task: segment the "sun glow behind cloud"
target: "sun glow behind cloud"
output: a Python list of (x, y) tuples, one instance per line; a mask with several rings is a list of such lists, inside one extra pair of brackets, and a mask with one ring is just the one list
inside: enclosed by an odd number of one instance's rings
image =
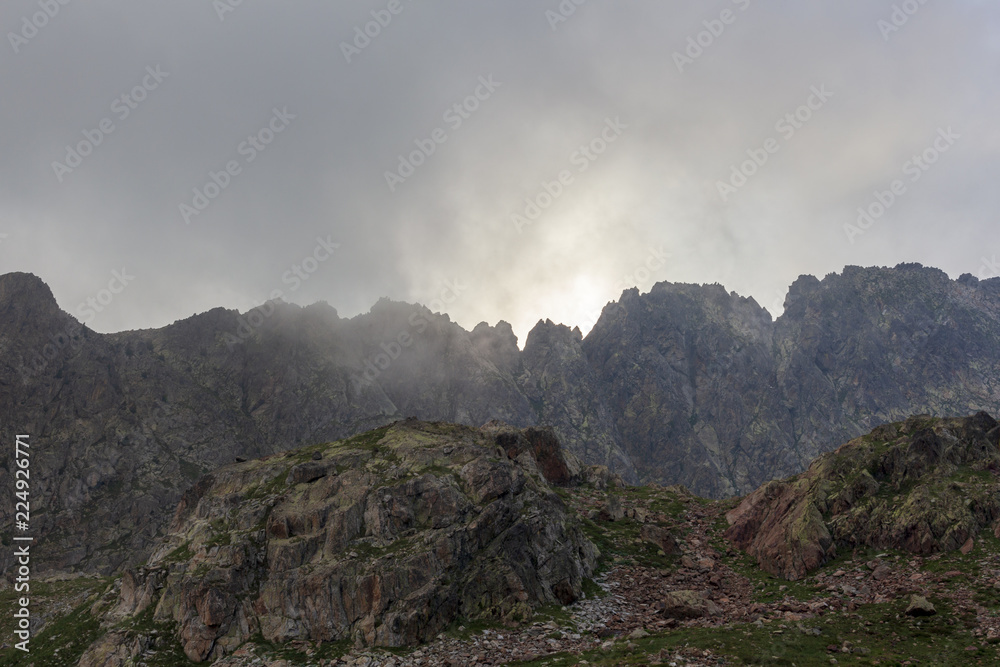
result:
[[(541, 6), (530, 1), (463, 5), (459, 11), (414, 3), (348, 64), (339, 45), (372, 8), (314, 3), (242, 5), (222, 21), (202, 1), (122, 8), (107, 0), (94, 0), (68, 21), (53, 21), (17, 56), (0, 60), (0, 74), (11, 93), (0, 110), (0, 210), (18, 212), (0, 220), (2, 271), (30, 270), (48, 282), (67, 311), (102, 288), (112, 270), (136, 267), (136, 280), (91, 325), (99, 331), (156, 326), (217, 306), (245, 308), (280, 288), (293, 303), (326, 300), (345, 317), (366, 311), (381, 297), (436, 305), (465, 327), (511, 321), (522, 345), (531, 326), (545, 317), (587, 330), (595, 313), (629, 286), (647, 292), (656, 281), (721, 283), (775, 311), (788, 285), (801, 273), (822, 275), (845, 266), (920, 261), (957, 274), (977, 271), (983, 255), (996, 255), (998, 110), (996, 37), (1000, 7), (981, 3), (928, 4), (899, 32), (884, 40), (876, 25), (892, 7), (855, 0), (834, 4), (752, 3), (682, 74), (673, 57), (721, 8), (671, 3), (587, 4), (553, 31)], [(885, 216), (851, 244), (843, 231), (864, 204), (897, 177), (904, 161), (949, 125), (963, 137)], [(190, 226), (178, 216), (178, 205), (230, 160), (277, 105), (298, 116)], [(50, 166), (154, 65), (172, 75), (60, 185)], [(813, 86), (825, 86), (834, 94), (731, 198), (720, 199), (717, 183), (775, 132), (775, 122), (804, 103)], [(281, 277), (328, 234), (342, 250), (292, 293)], [(399, 187), (389, 190), (385, 176), (439, 127), (448, 135)], [(520, 234), (511, 221), (565, 172), (574, 177)], [(456, 128), (444, 115), (476, 92), (482, 76), (500, 83)], [(5, 25), (19, 25), (22, 11), (12, 4), (2, 10)], [(580, 161), (581, 147), (593, 145), (601, 153)], [(611, 142), (608, 121), (623, 125)]]

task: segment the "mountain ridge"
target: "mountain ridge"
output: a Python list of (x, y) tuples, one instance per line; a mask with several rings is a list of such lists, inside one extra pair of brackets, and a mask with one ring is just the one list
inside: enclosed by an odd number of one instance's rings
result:
[[(204, 473), (239, 458), (256, 458), (299, 446), (341, 439), (408, 416), (477, 426), (496, 419), (520, 427), (550, 425), (568, 449), (589, 464), (605, 464), (631, 482), (680, 483), (707, 497), (747, 494), (765, 481), (802, 471), (815, 456), (878, 426), (919, 412), (953, 416), (1000, 409), (1000, 279), (950, 278), (939, 270), (906, 263), (890, 269), (850, 267), (821, 279), (802, 276), (789, 288), (785, 312), (776, 320), (754, 300), (713, 285), (658, 283), (646, 294), (632, 288), (606, 307), (589, 335), (546, 320), (532, 328), (521, 351), (509, 324), (479, 325), (470, 332), (424, 307), (381, 299), (369, 313), (342, 319), (330, 305), (301, 306), (272, 302), (243, 314), (219, 307), (160, 328), (98, 335), (59, 309), (48, 286), (30, 274), (0, 275), (0, 418), (10, 427), (47, 443), (36, 460), (39, 534), (48, 540), (42, 567), (109, 572), (137, 561), (164, 527), (165, 510)], [(13, 520), (12, 501), (0, 499), (0, 524)], [(0, 484), (10, 475), (9, 451), (0, 464)]]

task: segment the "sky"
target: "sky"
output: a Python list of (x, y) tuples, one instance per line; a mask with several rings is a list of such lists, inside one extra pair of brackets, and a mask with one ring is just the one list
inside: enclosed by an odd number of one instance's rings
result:
[(547, 318), (589, 331), (604, 305), (632, 286), (646, 292), (657, 282), (719, 283), (780, 315), (786, 289), (802, 273), (821, 277), (844, 267), (919, 262), (958, 275), (997, 276), (1000, 151), (1000, 5), (982, 0), (711, 1), (698, 2), (564, 0), (412, 1), (133, 0), (4, 0), (0, 19), (0, 272), (28, 271), (48, 282), (61, 307), (99, 332), (158, 327), (219, 306), (245, 310), (275, 297), (303, 305), (325, 300), (344, 318), (367, 312), (379, 298), (422, 303), (470, 329), (480, 322), (509, 321), (522, 344), (533, 324)]

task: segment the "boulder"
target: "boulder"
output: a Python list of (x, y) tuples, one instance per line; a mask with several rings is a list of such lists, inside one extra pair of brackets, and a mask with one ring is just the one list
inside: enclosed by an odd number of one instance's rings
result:
[(667, 593), (654, 607), (666, 618), (680, 620), (698, 618), (721, 614), (721, 608), (714, 602), (704, 597), (698, 592), (691, 590), (680, 590)]
[(534, 428), (518, 429), (493, 421), (484, 426), (484, 430), (495, 432), (494, 440), (507, 454), (509, 458), (515, 459), (524, 452), (529, 452), (547, 482), (558, 486), (568, 486), (578, 478), (582, 467), (577, 459), (561, 447), (554, 431), (550, 428)]
[(289, 484), (311, 483), (328, 475), (331, 471), (329, 465), (314, 459), (294, 466), (290, 470), (288, 477)]
[(599, 518), (605, 521), (620, 521), (626, 516), (619, 496), (610, 496), (604, 504), (599, 514)]
[(667, 528), (654, 524), (644, 524), (641, 529), (640, 533), (640, 537), (644, 540), (656, 546), (668, 555), (679, 555), (681, 552), (680, 547), (671, 533)]
[(905, 611), (906, 615), (915, 617), (920, 616), (931, 616), (937, 613), (933, 604), (927, 600), (924, 596), (913, 594)]

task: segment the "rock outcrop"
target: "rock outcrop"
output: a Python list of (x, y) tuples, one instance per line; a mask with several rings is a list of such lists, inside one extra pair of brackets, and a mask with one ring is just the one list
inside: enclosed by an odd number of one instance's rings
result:
[[(151, 608), (155, 620), (173, 622), (185, 654), (194, 662), (220, 658), (258, 633), (268, 642), (352, 640), (366, 646), (404, 646), (430, 640), (457, 619), (526, 620), (540, 604), (569, 604), (581, 596), (583, 580), (591, 574), (599, 554), (539, 471), (567, 468), (549, 440), (512, 458), (496, 443), (497, 433), (458, 425), (404, 420), (349, 439), (219, 468), (189, 490), (178, 505), (166, 538), (142, 568), (123, 576), (118, 603), (108, 616), (109, 622), (139, 615)], [(124, 638), (113, 632), (90, 648), (87, 660), (144, 643), (141, 634)], [(519, 434), (526, 444), (550, 433), (531, 431)]]
[(966, 418), (940, 419), (920, 415), (898, 423), (884, 425), (820, 457), (802, 475), (768, 483), (751, 494), (727, 514), (727, 538), (753, 555), (764, 570), (789, 579), (798, 579), (835, 556), (839, 550), (861, 546), (899, 549), (922, 555), (959, 549), (985, 529), (992, 530), (1000, 515), (1000, 425), (986, 413)]

